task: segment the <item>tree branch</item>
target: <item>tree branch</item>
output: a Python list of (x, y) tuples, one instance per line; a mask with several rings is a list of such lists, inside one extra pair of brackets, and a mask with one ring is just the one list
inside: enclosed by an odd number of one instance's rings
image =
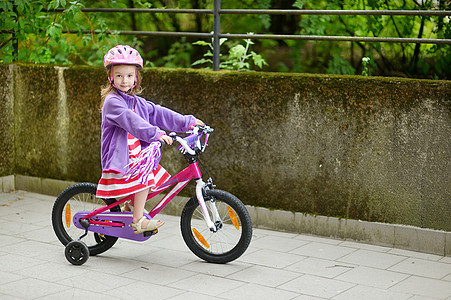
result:
[[(419, 58), (421, 44), (419, 43), (417, 43), (414, 50), (414, 55), (412, 63), (413, 63), (413, 70), (416, 71), (417, 69), (418, 58)], [(418, 35), (418, 38), (422, 38), (423, 31), (425, 22), (425, 17), (421, 17), (421, 23)]]
[[(392, 21), (396, 31), (399, 37), (401, 38), (403, 37), (400, 31), (399, 30), (394, 18), (393, 15), (390, 15), (390, 17)], [(405, 52), (405, 48), (403, 44), (401, 43), (400, 45), (402, 49), (402, 63), (404, 64), (406, 60)], [(385, 0), (385, 5), (386, 3), (387, 9), (391, 10), (390, 9), (390, 6), (387, 0)]]
[[(135, 13), (134, 12), (130, 12), (131, 22), (131, 27), (133, 31), (138, 31), (136, 19)], [(129, 8), (135, 8), (134, 4), (134, 0), (129, 0)]]

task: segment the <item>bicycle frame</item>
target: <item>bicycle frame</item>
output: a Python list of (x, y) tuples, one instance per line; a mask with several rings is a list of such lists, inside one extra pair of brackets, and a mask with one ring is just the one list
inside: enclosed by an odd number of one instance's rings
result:
[[(214, 233), (218, 230), (209, 215), (203, 195), (203, 191), (207, 185), (202, 179), (202, 175), (196, 160), (189, 164), (189, 166), (172, 177), (168, 179), (165, 183), (151, 191), (148, 196), (146, 202), (150, 199), (172, 186), (174, 186), (171, 191), (166, 194), (163, 199), (147, 214), (152, 218), (160, 212), (193, 178), (196, 182), (196, 196), (201, 207), (207, 225)], [(106, 206), (102, 207), (91, 212), (80, 220), (89, 220), (89, 224), (112, 227), (123, 227), (124, 223), (109, 221), (100, 221), (92, 220), (91, 218), (127, 201), (135, 199), (133, 194)], [(212, 209), (214, 217), (216, 218), (218, 214), (214, 205), (210, 207)]]

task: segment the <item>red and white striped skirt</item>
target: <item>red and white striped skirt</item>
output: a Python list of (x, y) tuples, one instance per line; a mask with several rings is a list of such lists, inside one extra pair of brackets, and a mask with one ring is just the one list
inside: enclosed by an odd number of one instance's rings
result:
[(97, 198), (114, 198), (126, 196), (143, 190), (147, 188), (153, 189), (159, 186), (165, 182), (170, 178), (170, 174), (160, 165), (158, 165), (157, 169), (152, 172), (149, 177), (147, 184), (142, 184), (140, 180), (138, 175), (131, 178), (127, 180), (128, 176), (116, 171), (111, 170), (102, 172), (102, 176), (98, 184), (97, 191)]
[[(98, 184), (96, 197), (101, 198), (114, 198), (126, 196), (143, 190), (147, 188), (153, 189), (161, 185), (171, 177), (169, 173), (160, 165), (158, 165), (155, 170), (150, 171), (150, 174), (144, 174), (147, 179), (147, 184), (143, 178), (142, 174), (137, 174), (132, 176), (120, 173), (120, 172), (112, 170), (106, 170), (102, 172), (101, 178)], [(131, 163), (139, 159), (141, 152), (141, 145), (139, 140), (129, 134), (128, 137), (129, 159)]]

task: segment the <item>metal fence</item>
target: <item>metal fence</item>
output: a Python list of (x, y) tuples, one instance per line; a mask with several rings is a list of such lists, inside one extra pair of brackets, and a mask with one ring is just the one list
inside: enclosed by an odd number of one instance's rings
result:
[[(368, 42), (399, 43), (432, 44), (446, 44), (451, 45), (451, 39), (402, 38), (392, 37), (368, 37), (346, 36), (292, 35), (260, 34), (225, 34), (221, 33), (221, 15), (232, 14), (286, 15), (364, 15), (379, 16), (383, 15), (398, 16), (451, 16), (451, 11), (439, 10), (299, 10), (295, 9), (291, 10), (263, 9), (221, 9), (221, 0), (214, 0), (214, 9), (148, 9), (128, 8), (124, 9), (112, 8), (82, 8), (82, 12), (97, 13), (141, 13), (154, 14), (158, 13), (177, 14), (204, 14), (213, 15), (213, 33), (191, 32), (147, 31), (114, 31), (121, 35), (165, 36), (182, 37), (213, 38), (213, 70), (218, 70), (220, 61), (220, 45), (219, 41), (221, 38), (236, 39), (261, 39), (284, 40), (300, 40), (333, 41)], [(45, 10), (48, 12), (64, 12), (63, 8), (52, 10)], [(63, 33), (79, 33), (79, 31), (73, 30), (67, 30)], [(86, 29), (82, 34), (91, 34), (96, 33)]]

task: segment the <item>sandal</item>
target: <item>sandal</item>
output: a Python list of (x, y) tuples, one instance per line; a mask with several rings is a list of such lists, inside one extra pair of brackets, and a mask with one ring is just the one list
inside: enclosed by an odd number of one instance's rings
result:
[[(149, 231), (153, 231), (160, 227), (164, 225), (164, 222), (160, 220), (157, 220), (151, 219), (145, 228), (142, 228), (142, 222), (147, 219), (144, 215), (137, 223), (131, 223), (130, 226), (131, 227), (134, 229), (134, 233), (137, 234)], [(157, 223), (160, 222), (159, 224)]]
[[(125, 202), (124, 201), (124, 205), (121, 209), (121, 212), (133, 212), (134, 210), (134, 206), (133, 208), (132, 202), (133, 201), (129, 200)], [(148, 214), (149, 212), (145, 209), (144, 208), (144, 213)], [(129, 210), (126, 210), (126, 208), (127, 206)]]

